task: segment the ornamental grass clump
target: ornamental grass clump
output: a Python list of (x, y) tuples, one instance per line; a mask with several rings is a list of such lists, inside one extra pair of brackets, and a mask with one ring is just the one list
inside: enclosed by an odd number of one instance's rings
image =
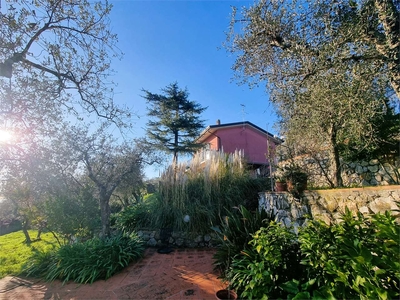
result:
[(108, 279), (117, 272), (125, 267), (131, 262), (141, 257), (144, 250), (144, 245), (135, 232), (130, 234), (120, 234), (106, 239), (94, 238), (83, 243), (70, 244), (62, 246), (59, 250), (50, 254), (43, 254), (39, 253), (34, 256), (26, 268), (24, 273), (29, 276), (39, 276), (51, 281), (59, 278), (65, 282), (72, 280), (78, 283), (92, 283), (97, 280), (102, 279)]
[[(222, 216), (226, 214), (226, 210), (247, 203), (255, 203), (258, 198), (258, 192), (267, 189), (267, 180), (260, 181), (250, 176), (242, 152), (238, 151), (231, 154), (226, 154), (220, 151), (200, 151), (194, 156), (189, 165), (185, 164), (180, 164), (174, 168), (170, 167), (162, 175), (159, 188), (159, 197), (151, 205), (152, 216), (151, 221), (151, 228), (172, 228), (179, 231), (202, 233), (209, 233), (211, 226), (219, 224)], [(190, 222), (185, 222), (185, 216), (189, 216)]]
[(214, 256), (214, 267), (222, 272), (222, 277), (226, 277), (226, 272), (231, 264), (234, 257), (246, 249), (250, 249), (249, 243), (252, 238), (252, 235), (263, 226), (265, 226), (272, 220), (273, 216), (272, 214), (268, 213), (264, 210), (257, 210), (254, 212), (249, 211), (242, 205), (231, 211), (226, 210), (226, 215), (219, 226), (214, 226), (213, 228), (219, 241), (218, 247)]

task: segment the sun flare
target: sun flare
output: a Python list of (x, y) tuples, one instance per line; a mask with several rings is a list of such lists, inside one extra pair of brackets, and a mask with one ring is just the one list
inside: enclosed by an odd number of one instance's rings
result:
[(9, 142), (11, 141), (13, 136), (12, 136), (11, 132), (3, 129), (0, 129), (0, 143), (3, 142), (1, 143)]

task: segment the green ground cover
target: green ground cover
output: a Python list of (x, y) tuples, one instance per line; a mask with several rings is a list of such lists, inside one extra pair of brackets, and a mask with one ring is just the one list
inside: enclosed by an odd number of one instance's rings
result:
[[(21, 273), (23, 266), (33, 255), (39, 251), (44, 252), (48, 252), (58, 248), (59, 246), (56, 240), (51, 233), (42, 233), (40, 240), (33, 240), (31, 244), (25, 244), (25, 237), (22, 231), (16, 232), (0, 236), (0, 278), (3, 278), (8, 275), (17, 275)], [(36, 237), (38, 231), (34, 230), (29, 230), (30, 237)]]

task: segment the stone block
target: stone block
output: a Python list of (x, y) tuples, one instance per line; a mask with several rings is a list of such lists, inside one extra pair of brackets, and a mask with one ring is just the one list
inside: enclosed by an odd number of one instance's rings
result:
[(399, 201), (400, 199), (400, 187), (399, 189), (391, 191), (390, 193), (390, 197), (394, 200)]
[(374, 178), (373, 177), (370, 181), (370, 185), (373, 186), (377, 186), (379, 184), (377, 180)]
[(371, 165), (373, 166), (368, 166), (368, 170), (373, 173), (374, 173), (378, 172), (379, 168), (378, 165)]
[(386, 173), (383, 177), (383, 180), (389, 182), (391, 182), (393, 180), (391, 176), (387, 174)]
[(153, 247), (157, 245), (157, 241), (153, 238), (150, 238), (147, 242), (146, 244), (149, 246)]
[(183, 238), (179, 238), (175, 241), (177, 242), (175, 243), (178, 247), (182, 247), (184, 244), (184, 239)]
[(370, 211), (368, 207), (366, 206), (361, 207), (359, 209), (360, 213), (365, 214), (370, 214)]
[(333, 222), (332, 221), (329, 214), (325, 213), (322, 214), (314, 216), (314, 218), (320, 220), (324, 222), (328, 225), (329, 225)]
[(291, 227), (292, 225), (292, 220), (290, 218), (286, 217), (282, 219), (282, 223), (287, 227)]
[(379, 163), (378, 159), (371, 159), (369, 162), (370, 165), (378, 165)]
[(369, 207), (373, 213), (379, 213), (377, 212), (383, 213), (386, 211), (391, 211), (397, 209), (398, 209), (398, 207), (395, 202), (391, 199), (387, 198), (378, 198), (369, 204)]
[(205, 235), (204, 237), (204, 241), (207, 242), (209, 242), (211, 240), (211, 236), (209, 235)]
[(387, 172), (381, 165), (378, 172), (380, 175), (384, 175), (388, 173)]
[(194, 242), (199, 243), (203, 241), (203, 236), (199, 235), (194, 239)]
[(364, 180), (362, 180), (361, 185), (362, 186), (369, 186), (370, 185), (368, 181)]
[(357, 174), (361, 175), (364, 171), (362, 166), (357, 166), (355, 170)]

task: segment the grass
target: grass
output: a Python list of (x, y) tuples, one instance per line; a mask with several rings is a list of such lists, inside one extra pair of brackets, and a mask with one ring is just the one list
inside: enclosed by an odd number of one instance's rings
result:
[(59, 247), (57, 242), (51, 233), (41, 233), (41, 240), (34, 240), (37, 234), (37, 230), (28, 230), (29, 233), (33, 241), (29, 245), (25, 243), (25, 237), (22, 231), (20, 231), (0, 236), (0, 279), (8, 275), (18, 275), (22, 272), (24, 264), (38, 251), (47, 252)]
[[(267, 180), (252, 178), (245, 161), (243, 152), (239, 151), (228, 154), (218, 151), (200, 151), (193, 156), (189, 164), (181, 163), (175, 169), (171, 166), (162, 173), (159, 188), (159, 196), (149, 201), (150, 219), (144, 213), (143, 217), (150, 221), (150, 228), (172, 228), (173, 230), (199, 234), (209, 233), (212, 226), (220, 224), (222, 218), (226, 213), (226, 209), (230, 210), (242, 204), (252, 210), (258, 208), (258, 191), (266, 190)], [(141, 216), (137, 214), (138, 220)]]

